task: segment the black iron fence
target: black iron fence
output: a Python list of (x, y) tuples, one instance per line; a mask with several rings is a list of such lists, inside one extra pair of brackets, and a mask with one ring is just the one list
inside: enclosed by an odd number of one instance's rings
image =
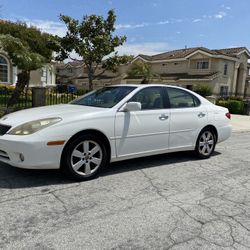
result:
[(47, 89), (46, 92), (46, 105), (63, 104), (69, 103), (71, 101), (75, 99), (84, 93), (81, 93), (79, 91), (74, 93), (72, 92), (67, 92), (69, 91), (63, 92), (57, 90), (59, 89), (54, 88), (52, 89)]
[[(68, 103), (78, 97), (87, 92), (83, 90), (78, 91), (70, 92), (66, 90), (64, 92), (59, 89), (55, 88), (47, 88), (45, 92), (45, 105), (64, 104)], [(14, 107), (18, 109), (27, 108), (33, 107), (32, 106), (32, 88), (27, 89), (29, 90), (24, 90), (24, 91), (21, 95), (18, 101), (15, 105)], [(8, 102), (11, 97), (14, 90), (14, 88), (0, 87), (0, 107), (4, 108), (7, 107)]]
[(250, 93), (240, 93), (226, 92), (228, 93), (223, 93), (215, 94), (214, 96), (218, 99), (231, 99), (246, 100), (250, 100)]
[[(25, 92), (21, 94), (19, 99), (17, 103), (14, 106), (14, 107), (19, 108), (23, 108), (32, 107), (32, 94), (31, 96), (29, 89), (27, 93)], [(8, 102), (12, 95), (13, 91), (11, 91), (8, 89), (0, 88), (0, 107), (7, 107)]]

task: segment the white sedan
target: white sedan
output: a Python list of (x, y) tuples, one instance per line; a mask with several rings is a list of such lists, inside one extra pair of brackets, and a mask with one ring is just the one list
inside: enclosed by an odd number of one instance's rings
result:
[(0, 119), (0, 161), (7, 163), (15, 167), (33, 169), (61, 169), (67, 176), (76, 180), (85, 180), (96, 176), (108, 163), (128, 159), (171, 152), (191, 150), (195, 151), (199, 158), (209, 158), (214, 150), (216, 144), (225, 140), (231, 136), (230, 114), (226, 108), (217, 106), (192, 91), (178, 87), (163, 85), (118, 85), (106, 87), (89, 93), (68, 104), (49, 106), (29, 109), (9, 114)]

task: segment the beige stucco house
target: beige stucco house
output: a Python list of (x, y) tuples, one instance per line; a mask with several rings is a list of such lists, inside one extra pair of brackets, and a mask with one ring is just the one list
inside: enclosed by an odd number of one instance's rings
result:
[(250, 64), (249, 62), (247, 68), (248, 66), (248, 71), (247, 69), (248, 72), (246, 82), (247, 85), (250, 85)]
[[(191, 88), (195, 85), (200, 84), (212, 86), (211, 87), (215, 95), (238, 95), (242, 96), (246, 95), (250, 95), (250, 85), (248, 81), (249, 77), (249, 65), (248, 61), (250, 58), (250, 52), (244, 47), (224, 49), (212, 50), (202, 47), (196, 48), (186, 48), (167, 52), (152, 56), (143, 55), (139, 55), (131, 62), (132, 64), (137, 61), (142, 61), (151, 65), (153, 73), (158, 75), (157, 79), (152, 79), (153, 83), (155, 81), (159, 82), (159, 78), (162, 83), (179, 85), (187, 88)], [(128, 78), (122, 82), (138, 82), (138, 79), (130, 79)]]
[[(50, 86), (55, 86), (56, 82), (56, 78), (55, 69), (53, 64), (47, 64), (42, 67), (42, 68), (35, 71), (31, 71), (30, 78), (29, 86), (39, 86), (43, 87)], [(2, 84), (15, 85), (17, 81), (18, 68), (12, 64), (11, 60), (10, 59), (6, 53), (2, 51), (0, 51), (0, 84)]]
[(56, 69), (57, 83), (60, 84), (68, 84), (73, 83), (71, 84), (76, 84), (77, 80), (82, 78), (84, 75), (84, 69), (85, 65), (84, 65), (83, 61), (77, 60), (78, 61), (74, 61), (66, 63), (62, 62), (56, 63), (54, 65)]

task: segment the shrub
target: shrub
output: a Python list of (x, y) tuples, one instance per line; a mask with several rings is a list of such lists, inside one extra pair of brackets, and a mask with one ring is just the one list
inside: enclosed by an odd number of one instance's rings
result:
[(212, 88), (210, 86), (206, 85), (196, 85), (193, 87), (193, 91), (204, 97), (207, 96), (211, 96), (212, 94)]
[(243, 101), (237, 100), (219, 100), (217, 103), (217, 105), (222, 106), (228, 108), (229, 112), (233, 114), (243, 114), (243, 109), (244, 105)]
[(1, 119), (4, 115), (6, 113), (2, 110), (0, 110), (0, 117)]
[(231, 96), (227, 99), (232, 100), (243, 101), (243, 98), (239, 96)]
[(5, 84), (0, 84), (0, 93), (2, 94), (11, 95), (13, 92), (15, 88), (15, 86), (13, 86)]
[(76, 91), (77, 96), (80, 96), (85, 94), (89, 91), (86, 89), (77, 89), (77, 93)]
[(243, 105), (244, 107), (243, 101), (233, 100), (229, 100), (228, 103), (228, 107), (229, 111), (233, 114), (242, 114), (243, 112)]
[(216, 103), (216, 105), (228, 108), (228, 101), (224, 100), (218, 100)]

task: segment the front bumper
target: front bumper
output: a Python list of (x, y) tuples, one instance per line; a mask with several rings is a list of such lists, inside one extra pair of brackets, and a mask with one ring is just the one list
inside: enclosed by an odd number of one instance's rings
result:
[[(7, 135), (0, 136), (0, 161), (4, 162), (15, 167), (23, 168), (28, 169), (56, 169), (60, 168), (60, 160), (64, 145), (50, 146), (47, 145), (48, 140), (43, 139), (39, 136), (21, 136), (9, 135), (5, 134)], [(19, 156), (22, 154), (23, 158)]]

